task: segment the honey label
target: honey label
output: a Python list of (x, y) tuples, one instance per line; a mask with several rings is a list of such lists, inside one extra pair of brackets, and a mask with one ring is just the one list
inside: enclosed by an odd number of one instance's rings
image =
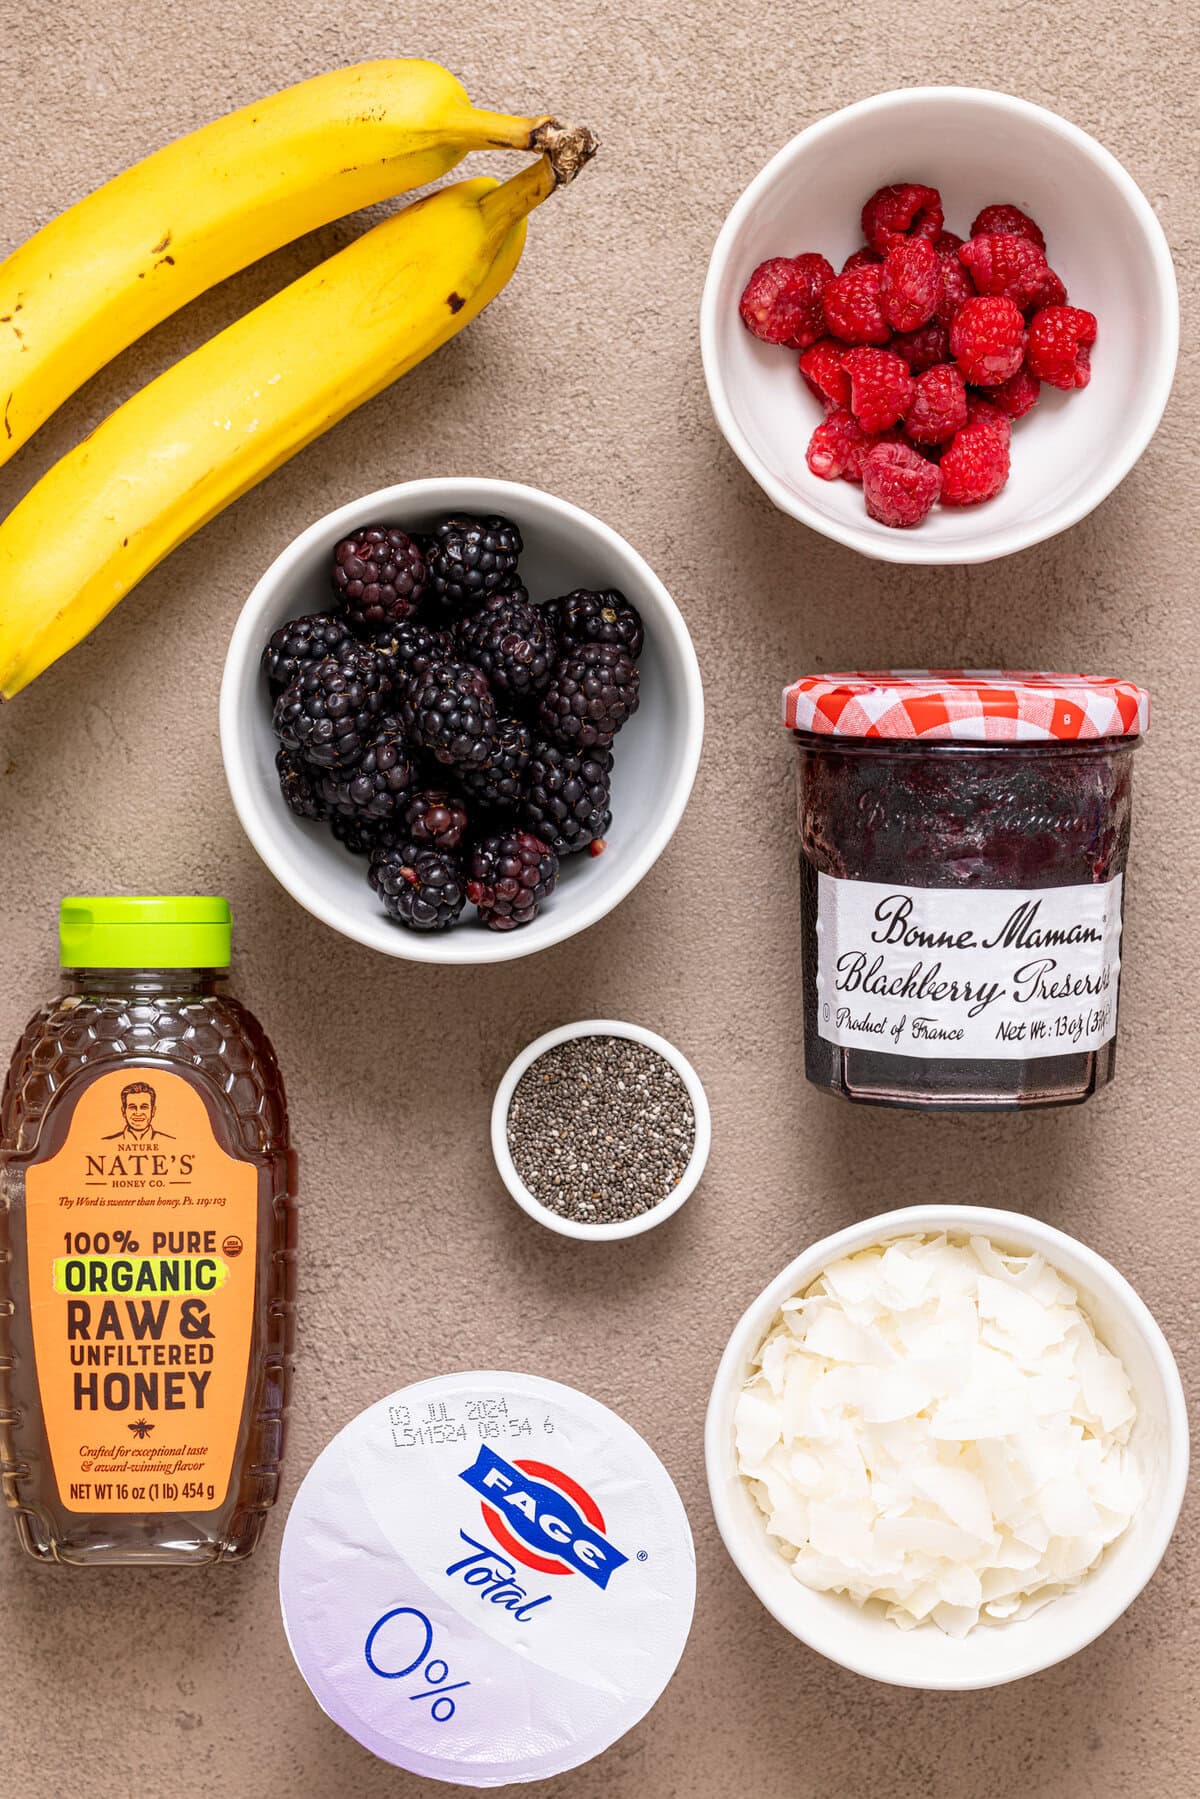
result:
[(220, 1508), (226, 1499), (242, 1421), (253, 1325), (257, 1251), (258, 1171), (221, 1148), (200, 1090), (179, 1073), (127, 1066), (98, 1076), (75, 1096), (50, 1107), (42, 1137), (54, 1146), (26, 1170), (25, 1195), (28, 1284), (36, 1370), (49, 1452), (61, 1501), (71, 1511), (94, 1513), (201, 1512)]

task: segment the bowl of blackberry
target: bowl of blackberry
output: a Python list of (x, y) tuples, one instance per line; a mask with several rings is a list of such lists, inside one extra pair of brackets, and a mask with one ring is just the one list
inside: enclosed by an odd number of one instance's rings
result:
[(230, 643), (221, 695), (221, 747), (234, 804), (255, 848), (292, 897), (333, 928), (387, 954), (425, 961), (477, 963), (523, 956), (577, 933), (611, 910), (645, 874), (670, 839), (690, 793), (702, 738), (703, 702), (695, 654), (684, 621), (660, 581), (626, 541), (594, 517), (539, 490), (499, 481), (446, 479), (406, 483), (354, 501), (311, 526), (271, 566), (248, 599)]

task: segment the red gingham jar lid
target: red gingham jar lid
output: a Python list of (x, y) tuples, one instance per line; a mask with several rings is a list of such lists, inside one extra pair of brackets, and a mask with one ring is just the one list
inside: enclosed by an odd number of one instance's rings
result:
[(856, 739), (917, 739), (1004, 742), (1091, 739), (1140, 735), (1148, 724), (1149, 696), (1134, 683), (1114, 678), (1029, 672), (948, 670), (898, 670), (828, 674), (802, 678), (784, 689), (784, 724), (789, 730)]

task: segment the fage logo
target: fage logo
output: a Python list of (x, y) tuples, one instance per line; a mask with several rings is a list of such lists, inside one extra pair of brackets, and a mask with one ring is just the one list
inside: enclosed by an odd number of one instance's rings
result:
[(578, 1482), (546, 1463), (525, 1458), (511, 1464), (484, 1444), (474, 1464), (459, 1475), (481, 1498), (484, 1523), (504, 1552), (523, 1565), (547, 1576), (579, 1572), (603, 1590), (613, 1574), (629, 1560), (608, 1540), (604, 1516), (593, 1498)]

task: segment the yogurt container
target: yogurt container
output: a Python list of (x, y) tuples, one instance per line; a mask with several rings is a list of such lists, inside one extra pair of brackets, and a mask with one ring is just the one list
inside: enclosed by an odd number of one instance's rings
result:
[(665, 1688), (683, 1652), (695, 1602), (695, 1558), (684, 1506), (662, 1463), (639, 1435), (607, 1407), (561, 1384), (525, 1374), (474, 1372), (437, 1377), (400, 1390), (366, 1409), (336, 1436), (312, 1465), (290, 1510), (281, 1551), (280, 1595), (287, 1638), (301, 1672), (325, 1713), (374, 1754), (413, 1773), (483, 1788), (550, 1777), (598, 1755), (644, 1716)]
[(1003, 1109), (1081, 1102), (1113, 1078), (1126, 862), (1131, 820), (1133, 756), (1149, 712), (1146, 693), (1129, 682), (1094, 677), (959, 671), (890, 671), (807, 677), (784, 691), (784, 720), (797, 749), (806, 1068), (808, 1080), (855, 1101), (922, 1107)]

